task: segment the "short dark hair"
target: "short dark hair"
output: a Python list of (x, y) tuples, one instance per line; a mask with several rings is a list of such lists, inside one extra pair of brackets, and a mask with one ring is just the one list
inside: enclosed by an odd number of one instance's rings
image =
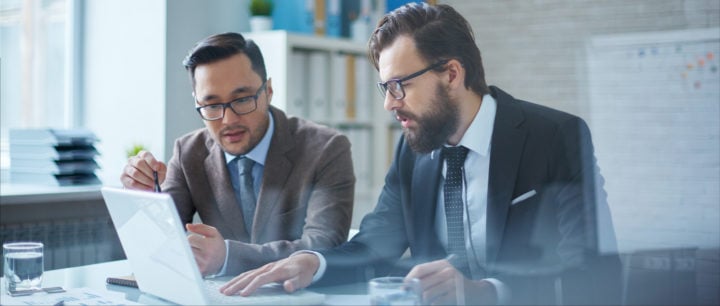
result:
[(183, 61), (183, 65), (190, 74), (193, 89), (195, 85), (195, 68), (199, 65), (206, 64), (225, 59), (237, 54), (246, 54), (250, 60), (252, 69), (255, 72), (260, 76), (263, 81), (267, 79), (267, 73), (262, 54), (258, 46), (250, 39), (245, 39), (241, 34), (229, 32), (228, 33), (218, 34), (207, 37), (196, 44)]
[(456, 59), (462, 64), (467, 73), (464, 82), (465, 87), (481, 95), (489, 94), (489, 90), (485, 78), (480, 51), (475, 42), (473, 31), (466, 19), (450, 6), (446, 5), (430, 5), (426, 3), (409, 3), (394, 10), (381, 18), (368, 43), (370, 59), (377, 70), (380, 52), (386, 48), (402, 35), (406, 35), (413, 39), (422, 58), (429, 64), (445, 59)]

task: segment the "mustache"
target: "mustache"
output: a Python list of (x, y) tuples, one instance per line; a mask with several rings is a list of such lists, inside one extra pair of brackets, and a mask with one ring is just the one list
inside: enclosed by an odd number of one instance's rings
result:
[(227, 133), (247, 131), (249, 130), (249, 128), (243, 125), (231, 125), (233, 126), (228, 126), (221, 129), (220, 131), (220, 135), (223, 135)]
[(417, 120), (416, 116), (408, 112), (401, 110), (396, 110), (398, 109), (394, 110), (393, 109), (393, 113), (396, 118), (398, 117), (402, 117), (415, 121), (417, 121), (416, 118)]

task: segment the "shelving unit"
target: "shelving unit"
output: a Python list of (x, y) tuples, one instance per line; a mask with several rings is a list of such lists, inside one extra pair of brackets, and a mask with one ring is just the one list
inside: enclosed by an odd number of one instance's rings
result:
[(363, 216), (374, 208), (379, 195), (394, 147), (390, 116), (383, 108), (383, 101), (376, 88), (377, 74), (367, 58), (367, 45), (350, 40), (289, 33), (285, 31), (267, 31), (242, 34), (257, 43), (263, 54), (268, 76), (272, 81), (274, 92), (272, 104), (290, 115), (301, 117), (335, 128), (347, 135), (351, 142), (355, 174), (357, 178), (352, 228), (357, 228)]

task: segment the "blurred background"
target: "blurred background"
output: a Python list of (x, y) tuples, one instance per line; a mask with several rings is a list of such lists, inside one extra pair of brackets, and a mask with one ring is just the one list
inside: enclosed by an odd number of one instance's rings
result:
[[(592, 130), (596, 156), (604, 178), (619, 248), (625, 264), (626, 300), (627, 304), (720, 304), (720, 71), (720, 0), (490, 0), (431, 1), (452, 5), (470, 21), (483, 57), (488, 84), (497, 86), (517, 97), (576, 114), (586, 120)], [(364, 75), (364, 83), (357, 83), (342, 107), (309, 103), (295, 113), (315, 119), (313, 114), (327, 114), (317, 119), (353, 135), (353, 147), (366, 147), (368, 151), (353, 152), (355, 156), (369, 156), (355, 165), (367, 168), (357, 200), (354, 224), (374, 206), (399, 130), (382, 109), (382, 100), (375, 90), (376, 73), (363, 59), (367, 38), (379, 16), (407, 1), (355, 0), (275, 0), (269, 18), (274, 22), (269, 31), (251, 29), (252, 6), (250, 0), (121, 0), (3, 0), (0, 4), (0, 163), (2, 174), (2, 241), (24, 236), (33, 237), (60, 225), (51, 214), (40, 219), (27, 216), (53, 199), (33, 197), (46, 191), (14, 184), (10, 174), (12, 168), (10, 130), (20, 128), (85, 129), (98, 138), (95, 174), (104, 185), (119, 185), (119, 175), (133, 147), (139, 146), (168, 161), (175, 138), (203, 125), (193, 108), (188, 77), (180, 62), (195, 42), (209, 35), (229, 31), (246, 33), (259, 42), (272, 78), (280, 80), (275, 92), (304, 92), (304, 100), (313, 100), (313, 84), (332, 80), (335, 74)], [(121, 257), (111, 244), (84, 250), (80, 238), (64, 242), (87, 254), (85, 261), (57, 260), (56, 268)], [(64, 215), (75, 225), (60, 228), (76, 236), (106, 223), (93, 214), (81, 217), (76, 206)], [(61, 199), (67, 205), (82, 205), (92, 211), (93, 201), (101, 200), (92, 188)], [(333, 65), (333, 53), (353, 54), (354, 65)], [(275, 98), (274, 104), (293, 113), (293, 96)], [(85, 237), (96, 244), (113, 237), (112, 231)], [(310, 57), (313, 68), (301, 65)], [(354, 113), (367, 109), (365, 118)], [(335, 96), (326, 90), (319, 95)], [(45, 202), (33, 207), (26, 203)], [(286, 53), (270, 51), (276, 47)]]

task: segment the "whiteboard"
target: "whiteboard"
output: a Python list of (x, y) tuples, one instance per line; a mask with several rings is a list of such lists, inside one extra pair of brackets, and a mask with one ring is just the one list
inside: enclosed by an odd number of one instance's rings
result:
[(615, 35), (594, 37), (586, 44), (589, 100), (589, 120), (601, 173), (606, 179), (606, 189), (616, 232), (620, 252), (651, 249), (695, 247), (704, 248), (718, 248), (720, 244), (720, 75), (719, 69), (720, 45), (720, 28)]

